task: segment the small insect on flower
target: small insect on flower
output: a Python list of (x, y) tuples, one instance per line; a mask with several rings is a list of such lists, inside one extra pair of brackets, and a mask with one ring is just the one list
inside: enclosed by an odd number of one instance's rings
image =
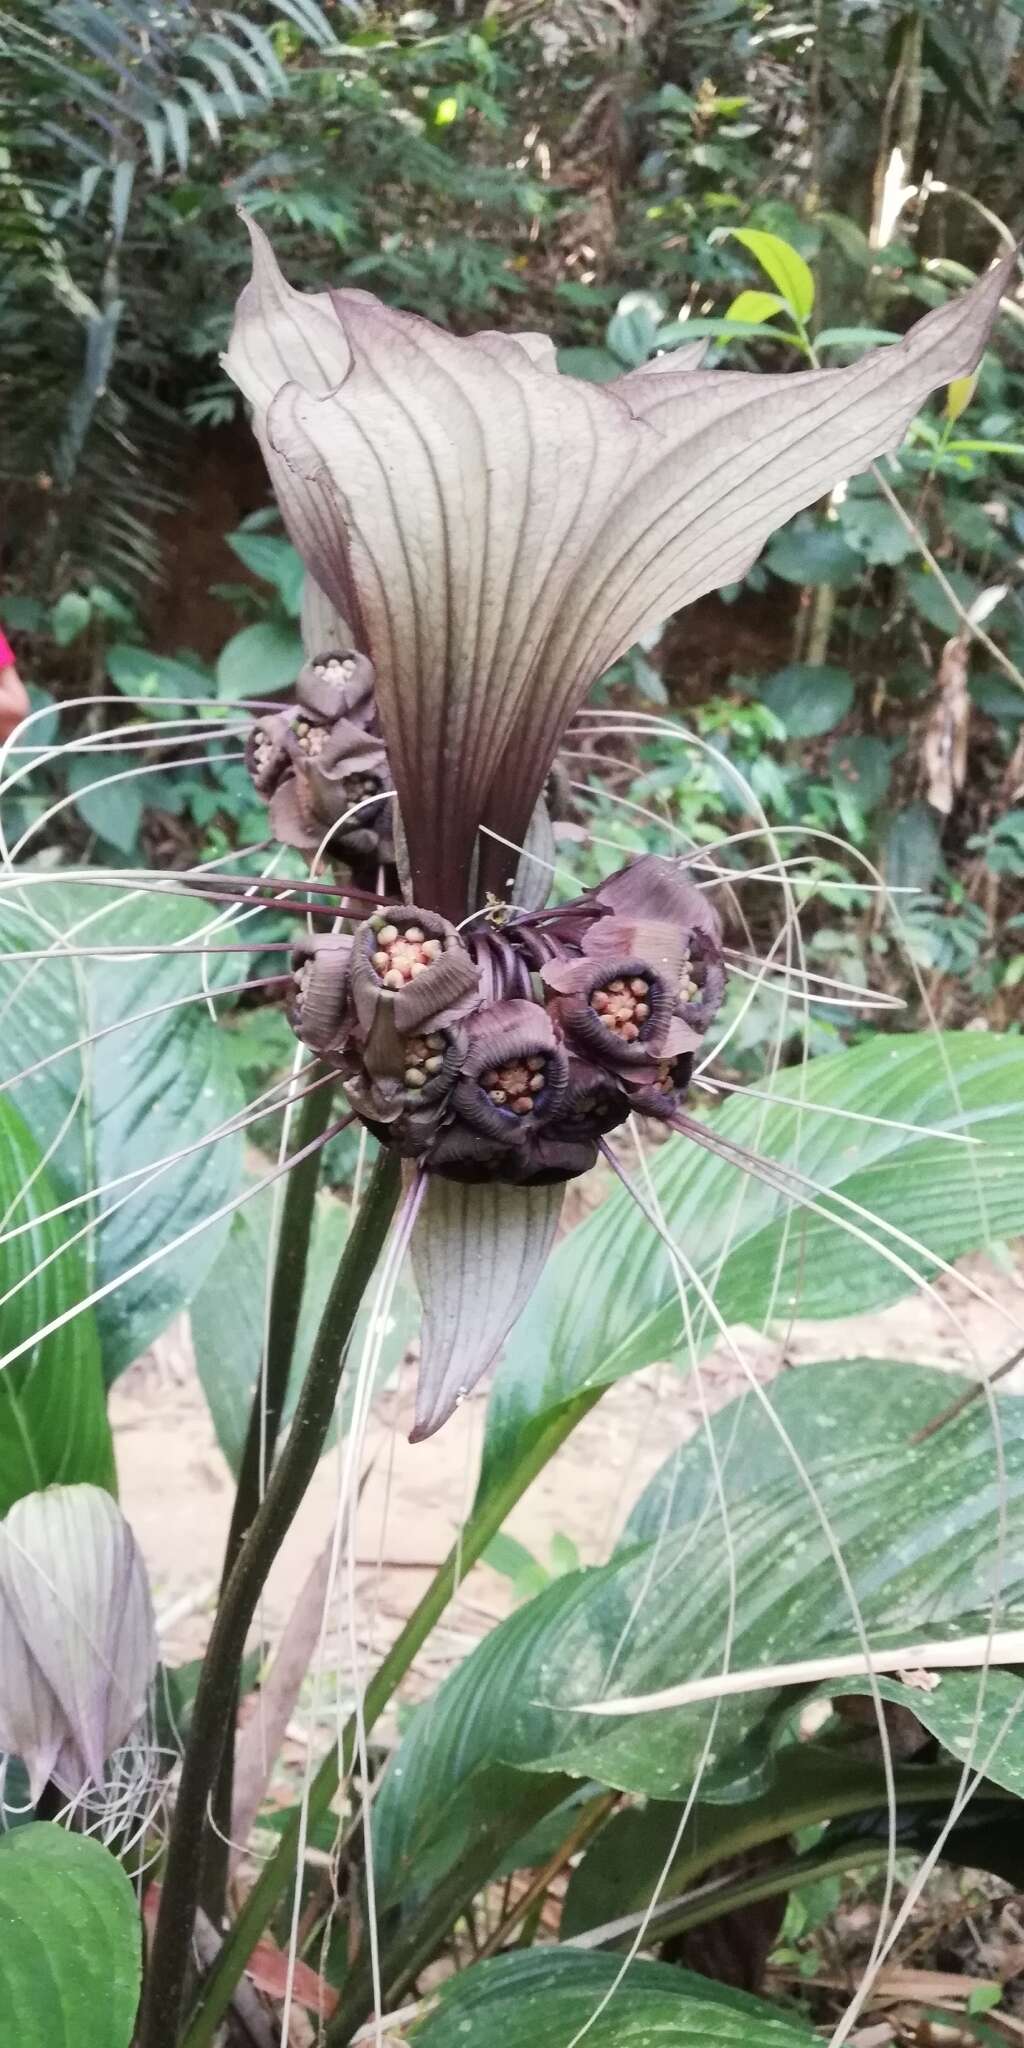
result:
[[(247, 398), (284, 520), (312, 580), (308, 620), (331, 620), (336, 654), (313, 643), (296, 710), (259, 722), (249, 742), (249, 766), (279, 838), (347, 863), (372, 860), (388, 907), (346, 937), (317, 935), (296, 950), (296, 1034), (335, 1065), (354, 1107), (377, 1137), (414, 1163), (412, 1254), (425, 1310), (415, 1436), (435, 1430), (492, 1361), (531, 1291), (556, 1230), (564, 1182), (594, 1165), (601, 1137), (634, 1112), (677, 1121), (697, 1050), (721, 1003), (726, 978), (719, 920), (679, 863), (648, 856), (567, 906), (545, 908), (550, 865), (541, 854), (557, 750), (589, 687), (647, 630), (703, 594), (743, 577), (776, 527), (898, 444), (924, 399), (977, 365), (1015, 258), (1009, 254), (963, 297), (925, 316), (901, 342), (843, 369), (779, 375), (699, 369), (701, 349), (683, 349), (599, 387), (558, 374), (553, 344), (541, 334), (454, 336), (357, 291), (297, 292), (284, 283), (264, 234), (250, 222), (255, 266), (240, 299), (225, 365)], [(523, 850), (510, 884), (508, 846)]]
[(88, 1787), (102, 1788), (107, 1763), (142, 1724), (157, 1665), (157, 1641), (148, 1581), (136, 1540), (113, 1498), (101, 1488), (82, 1484), (52, 1487), (22, 1497), (0, 1525), (0, 1751), (22, 1759), (34, 1804), (51, 1780), (74, 1802)]

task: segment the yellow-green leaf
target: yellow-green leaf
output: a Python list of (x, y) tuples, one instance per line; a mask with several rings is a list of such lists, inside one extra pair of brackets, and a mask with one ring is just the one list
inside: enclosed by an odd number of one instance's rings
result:
[(732, 230), (733, 236), (752, 253), (799, 321), (806, 321), (813, 309), (815, 288), (811, 272), (804, 258), (780, 237), (761, 230), (743, 228)]
[(956, 379), (948, 386), (945, 408), (945, 416), (951, 423), (959, 419), (971, 401), (977, 384), (977, 371), (967, 376)]
[(771, 318), (780, 311), (786, 310), (787, 302), (779, 295), (757, 290), (748, 289), (741, 292), (733, 301), (726, 311), (725, 318), (736, 323), (759, 323)]

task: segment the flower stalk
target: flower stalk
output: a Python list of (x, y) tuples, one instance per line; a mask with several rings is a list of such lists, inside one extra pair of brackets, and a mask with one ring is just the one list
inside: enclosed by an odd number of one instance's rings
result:
[[(274, 1461), (291, 1371), (304, 1291), (321, 1157), (316, 1141), (324, 1136), (331, 1114), (333, 1089), (327, 1080), (306, 1095), (299, 1114), (295, 1146), (298, 1162), (286, 1180), (268, 1315), (265, 1367), (257, 1374), (222, 1569), (221, 1592), (226, 1589), (246, 1535), (258, 1511)], [(228, 1739), (224, 1746), (212, 1804), (212, 1824), (205, 1843), (203, 1904), (215, 1927), (222, 1919), (228, 1866), (234, 1766), (234, 1742)], [(238, 1686), (229, 1722), (232, 1731), (237, 1723)]]
[[(369, 1683), (363, 1700), (363, 1718), (367, 1733), (376, 1723), (461, 1584), (527, 1489), (601, 1397), (603, 1387), (583, 1391), (546, 1420), (530, 1437), (518, 1461), (481, 1493), (458, 1539)], [(213, 1969), (200, 1989), (196, 2011), (182, 2038), (181, 2048), (210, 2048), (248, 1959), (295, 1875), (300, 1832), (299, 1814), (294, 1815), (283, 1831), (278, 1848), (262, 1869), (224, 1943)], [(356, 1721), (353, 1715), (346, 1724), (339, 1744), (333, 1746), (313, 1777), (308, 1800), (308, 1826), (313, 1829), (325, 1816), (355, 1753)]]
[(158, 1923), (151, 1951), (137, 2048), (170, 2048), (177, 2038), (189, 1976), (208, 1802), (219, 1770), (222, 1751), (233, 1730), (232, 1713), (245, 1641), (267, 1575), (315, 1471), (335, 1409), (346, 1346), (398, 1201), (401, 1169), (395, 1156), (385, 1152), (378, 1160), (348, 1238), (319, 1327), (304, 1385), (287, 1440), (263, 1501), (245, 1537), (218, 1608), (198, 1688), (170, 1834)]

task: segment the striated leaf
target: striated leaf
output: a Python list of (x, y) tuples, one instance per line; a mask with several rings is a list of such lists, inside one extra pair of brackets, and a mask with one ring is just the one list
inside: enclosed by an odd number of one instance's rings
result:
[(423, 1311), (415, 1428), (411, 1440), (418, 1441), (436, 1432), (491, 1365), (530, 1296), (551, 1247), (561, 1211), (564, 1186), (518, 1187), (489, 1182), (470, 1185), (430, 1176), (412, 1236), (412, 1263)]
[(113, 1855), (95, 1839), (69, 1833), (51, 1823), (35, 1823), (15, 1830), (0, 1842), (0, 1923), (4, 1927), (0, 1954), (0, 2005), (12, 2047), (26, 2048), (130, 2048), (141, 1981), (141, 1924), (131, 1883)]
[[(109, 1382), (193, 1296), (227, 1235), (227, 1219), (200, 1231), (178, 1250), (153, 1257), (239, 1192), (241, 1140), (223, 1135), (149, 1179), (144, 1172), (217, 1132), (244, 1107), (242, 1093), (223, 1038), (202, 1000), (204, 958), (186, 952), (151, 954), (151, 946), (194, 945), (217, 914), (210, 906), (161, 895), (54, 880), (5, 898), (0, 913), (0, 1081), (42, 1059), (50, 1062), (13, 1086), (11, 1097), (41, 1146), (56, 1146), (48, 1170), (59, 1197), (74, 1198), (103, 1183), (117, 1182), (103, 1199), (83, 1203), (67, 1212), (72, 1232), (94, 1225), (81, 1244), (87, 1290), (106, 1285), (147, 1259), (155, 1261), (96, 1304), (105, 1375)], [(84, 947), (139, 945), (139, 952), (110, 959), (61, 956), (61, 938)], [(238, 977), (240, 957), (206, 959), (210, 987)], [(20, 964), (19, 953), (53, 947), (48, 958)], [(94, 1032), (102, 1034), (86, 1047), (77, 1043)]]
[[(887, 1783), (881, 1757), (861, 1757), (821, 1741), (789, 1741), (771, 1757), (769, 1780), (751, 1797), (729, 1802), (696, 1801), (685, 1824), (682, 1803), (658, 1800), (617, 1812), (601, 1831), (571, 1875), (559, 1926), (563, 1941), (646, 1906), (657, 1891), (664, 1900), (685, 1892), (703, 1872), (755, 1847), (841, 1816), (876, 1812), (887, 1807)], [(931, 1767), (918, 1764), (896, 1773), (897, 1806), (930, 1802), (946, 1811), (958, 1787), (959, 1771), (953, 1763)]]
[[(866, 1233), (868, 1242), (681, 1138), (659, 1149), (652, 1162), (653, 1179), (671, 1234), (707, 1285), (714, 1281), (715, 1301), (725, 1322), (761, 1322), (766, 1314), (834, 1317), (880, 1307), (911, 1290), (913, 1279), (873, 1247), (873, 1237), (917, 1273), (934, 1271), (922, 1254), (872, 1228), (872, 1214), (948, 1259), (1024, 1229), (1024, 1041), (951, 1033), (881, 1038), (780, 1075), (777, 1092), (806, 1103), (804, 1109), (735, 1098), (708, 1122), (715, 1133), (786, 1164), (869, 1212), (866, 1220), (837, 1207), (834, 1214)], [(483, 1486), (545, 1416), (580, 1394), (684, 1349), (681, 1316), (671, 1263), (651, 1225), (625, 1191), (616, 1191), (556, 1249), (496, 1377), (488, 1415)], [(831, 1109), (980, 1137), (973, 1148), (823, 1111)], [(691, 1291), (698, 1352), (714, 1339)]]
[[(87, 1311), (0, 1372), (0, 1515), (25, 1493), (60, 1482), (87, 1481), (114, 1488), (113, 1446), (107, 1416), (95, 1317)], [(0, 1215), (5, 1233), (28, 1223), (32, 1226), (0, 1245), (0, 1356), (4, 1356), (85, 1294), (85, 1266), (79, 1247), (64, 1248), (50, 1263), (43, 1263), (66, 1242), (70, 1227), (61, 1219), (41, 1220), (55, 1205), (55, 1196), (36, 1143), (10, 1103), (0, 1097)]]
[(438, 2008), (415, 2031), (416, 2048), (462, 2048), (475, 2036), (502, 2042), (502, 2048), (565, 2048), (585, 2028), (590, 2048), (809, 2048), (815, 2035), (798, 2021), (780, 2016), (771, 2006), (703, 1977), (666, 1965), (642, 1960), (631, 1965), (627, 1979), (596, 2021), (595, 2009), (612, 1989), (622, 1958), (540, 1948), (499, 1957), (464, 1973), (444, 1988)]
[(304, 659), (302, 640), (297, 630), (270, 620), (265, 620), (244, 628), (230, 638), (221, 651), (217, 664), (218, 695), (233, 699), (284, 693), (294, 684)]
[[(684, 1680), (776, 1664), (856, 1647), (855, 1623), (834, 1550), (840, 1549), (872, 1646), (962, 1636), (985, 1626), (1000, 1556), (999, 1512), (1002, 1501), (1007, 1533), (1001, 1568), (1001, 1623), (1017, 1627), (1024, 1616), (1024, 1401), (999, 1399), (1006, 1488), (983, 1403), (916, 1448), (896, 1433), (908, 1417), (902, 1404), (889, 1429), (824, 1428), (837, 1374), (851, 1372), (850, 1406), (859, 1392), (862, 1416), (883, 1405), (885, 1377), (896, 1367), (803, 1367), (772, 1391), (811, 1472), (821, 1512), (787, 1458), (759, 1470), (757, 1446), (767, 1435), (758, 1403), (734, 1403), (715, 1426), (727, 1457), (730, 1545), (719, 1542), (720, 1512), (702, 1444), (685, 1447), (672, 1466), (678, 1492), (661, 1485), (658, 1533), (625, 1547), (608, 1566), (559, 1579), (488, 1636), (416, 1716), (377, 1801), (377, 1873), (383, 1896), (405, 1881), (409, 1868), (458, 1813), (471, 1825), (474, 1787), (498, 1768), (584, 1777), (660, 1799), (690, 1788), (708, 1745), (701, 1796), (726, 1801), (770, 1786), (773, 1744), (784, 1736), (796, 1694), (777, 1687), (657, 1712), (601, 1716), (573, 1710), (574, 1704), (647, 1695)], [(932, 1411), (944, 1405), (949, 1379), (933, 1373)], [(921, 1376), (913, 1400), (924, 1405)]]

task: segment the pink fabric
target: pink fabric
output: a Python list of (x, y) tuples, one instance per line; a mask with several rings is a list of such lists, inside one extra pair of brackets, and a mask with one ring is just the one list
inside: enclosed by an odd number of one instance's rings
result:
[(14, 652), (0, 627), (0, 670), (16, 666)]

